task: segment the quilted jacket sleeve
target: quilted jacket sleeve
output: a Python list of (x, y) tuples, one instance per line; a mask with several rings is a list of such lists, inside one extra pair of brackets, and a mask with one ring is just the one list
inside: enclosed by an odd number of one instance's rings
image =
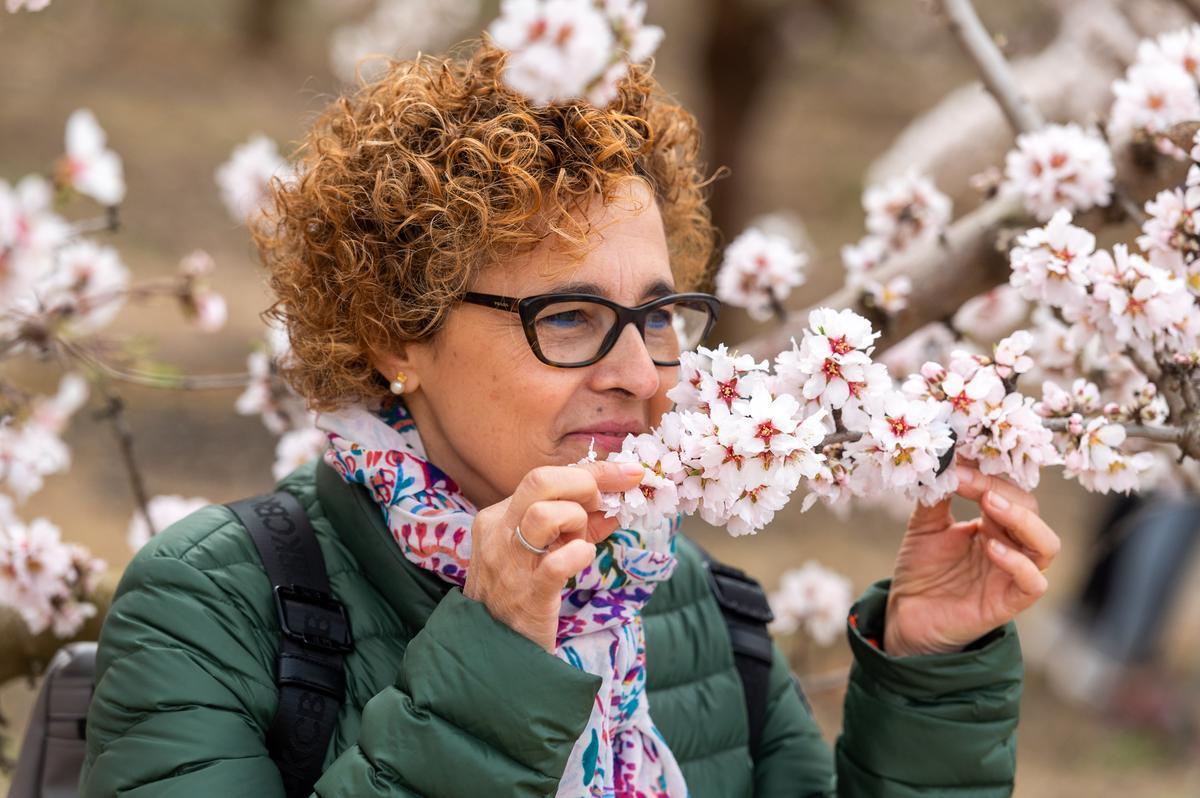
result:
[(835, 796), (842, 798), (912, 798), (930, 795), (967, 798), (995, 798), (1012, 795), (1015, 770), (1015, 738), (1023, 676), (1021, 656), (1014, 623), (1008, 623), (957, 653), (893, 658), (872, 645), (870, 639), (882, 639), (883, 619), (890, 579), (873, 584), (853, 607), (849, 638), (854, 657), (844, 708), (843, 728), (832, 760), (816, 726), (790, 681), (786, 665), (778, 654), (772, 673), (771, 696), (761, 758), (756, 766), (756, 798)]
[(455, 588), (441, 601), (421, 632), (410, 641), (397, 683), (374, 696), (365, 708), (358, 742), (335, 761), (318, 782), (315, 792), (320, 798), (406, 795), (446, 798), (473, 798), (484, 795), (553, 796), (574, 743), (584, 731), (601, 679), (576, 669), (491, 618), (483, 605), (466, 598)]
[[(97, 667), (97, 685), (87, 724), (88, 755), (81, 778), (82, 798), (247, 796), (282, 798), (284, 789), (264, 741), (278, 702), (273, 672), (278, 633), (269, 620), (269, 595), (261, 566), (251, 560), (221, 572), (239, 582), (262, 581), (261, 598), (231, 589), (194, 558), (180, 557), (178, 541), (204, 523), (193, 515), (192, 529), (162, 534), (140, 552), (125, 573), (102, 631)], [(407, 647), (396, 683), (373, 696), (363, 711), (358, 742), (330, 763), (315, 789), (317, 796), (423, 796), (429, 798), (474, 798), (479, 795), (552, 796), (573, 744), (585, 727), (601, 679), (567, 665), (493, 619), (483, 606), (454, 591), (447, 595)], [(209, 531), (217, 516), (206, 514)]]

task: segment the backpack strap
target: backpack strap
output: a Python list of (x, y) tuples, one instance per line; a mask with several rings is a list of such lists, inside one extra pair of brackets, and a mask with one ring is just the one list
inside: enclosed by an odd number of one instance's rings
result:
[(276, 675), (279, 692), (279, 704), (267, 737), (268, 752), (281, 772), (287, 797), (308, 796), (321, 773), (324, 759), (345, 694), (344, 657), (354, 647), (346, 608), (332, 595), (324, 561), (311, 522), (296, 497), (284, 490), (226, 504), (246, 527), (258, 551), (270, 582), (281, 635)]
[(765, 593), (757, 581), (738, 569), (716, 561), (704, 550), (700, 549), (715, 599), (720, 607), (729, 633), (735, 664), (742, 682), (749, 726), (749, 746), (752, 757), (757, 761), (769, 700), (769, 678), (773, 657), (772, 642), (766, 625), (774, 618)]
[[(720, 608), (728, 630), (735, 662), (743, 687), (749, 727), (749, 746), (753, 758), (757, 760), (768, 709), (770, 675), (773, 659), (773, 645), (767, 626), (774, 618), (765, 592), (759, 582), (741, 570), (717, 561), (695, 541), (691, 541), (701, 555), (713, 594)], [(803, 705), (811, 713), (811, 707), (796, 674), (791, 672), (791, 678)]]

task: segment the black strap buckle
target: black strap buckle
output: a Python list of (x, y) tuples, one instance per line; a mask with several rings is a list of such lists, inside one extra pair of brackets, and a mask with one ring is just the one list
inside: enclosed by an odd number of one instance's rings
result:
[(274, 586), (274, 596), (281, 633), (287, 637), (309, 647), (327, 651), (348, 652), (353, 649), (353, 641), (348, 617), (344, 605), (330, 594), (293, 584)]
[(741, 570), (713, 560), (708, 560), (704, 563), (711, 579), (715, 598), (724, 609), (738, 614), (755, 623), (767, 624), (775, 619), (764, 591), (758, 582)]

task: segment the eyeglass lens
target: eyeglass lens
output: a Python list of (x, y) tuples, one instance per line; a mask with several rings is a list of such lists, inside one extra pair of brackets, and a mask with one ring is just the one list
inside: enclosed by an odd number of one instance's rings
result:
[[(561, 364), (583, 363), (598, 355), (605, 338), (618, 319), (614, 309), (600, 304), (583, 301), (564, 301), (548, 305), (540, 310), (534, 322), (539, 349), (548, 360)], [(701, 341), (711, 311), (707, 304), (699, 302), (680, 301), (657, 307), (647, 313), (644, 326), (644, 342), (653, 361), (672, 364), (679, 359), (680, 352), (695, 348)]]

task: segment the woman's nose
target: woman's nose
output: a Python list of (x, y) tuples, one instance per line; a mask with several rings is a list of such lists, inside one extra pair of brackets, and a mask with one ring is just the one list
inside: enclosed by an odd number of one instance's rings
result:
[(659, 367), (655, 365), (637, 328), (632, 324), (627, 324), (610, 351), (599, 363), (597, 390), (620, 388), (640, 399), (648, 399), (656, 394), (660, 384)]

